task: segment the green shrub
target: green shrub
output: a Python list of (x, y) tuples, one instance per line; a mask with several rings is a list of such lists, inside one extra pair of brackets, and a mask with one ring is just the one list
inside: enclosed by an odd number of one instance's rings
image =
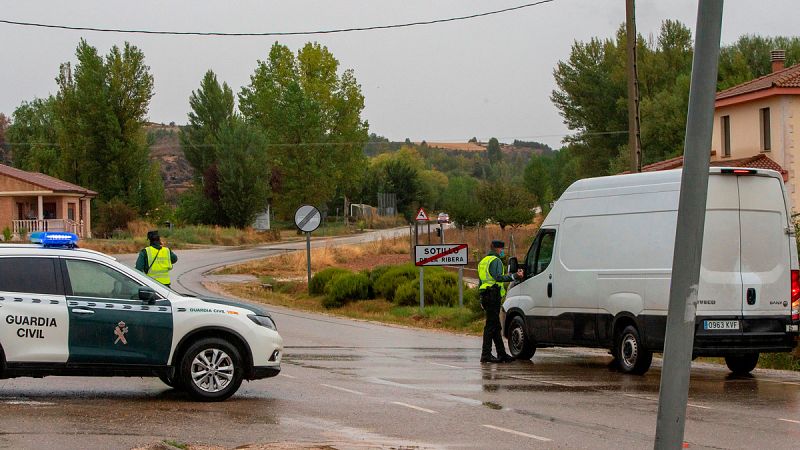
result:
[[(424, 287), (425, 301), (425, 305), (446, 306), (456, 306), (458, 303), (458, 280), (457, 275), (438, 268), (425, 269)], [(419, 281), (417, 277), (415, 279), (403, 282), (396, 290), (393, 301), (400, 306), (411, 306), (419, 304)]]
[(329, 267), (313, 275), (309, 285), (309, 293), (313, 295), (323, 295), (326, 291), (326, 287), (331, 280), (335, 276), (352, 273), (345, 269), (334, 267)]
[(384, 274), (390, 269), (396, 266), (388, 265), (380, 265), (382, 266), (377, 266), (372, 269), (369, 273), (370, 280), (374, 283)]
[(9, 227), (5, 227), (2, 231), (3, 237), (4, 242), (10, 242), (11, 240), (13, 235), (12, 231)]
[(106, 238), (112, 235), (115, 230), (126, 230), (128, 223), (134, 220), (138, 217), (138, 211), (119, 198), (115, 198), (105, 202), (98, 201), (95, 209), (96, 218), (93, 218), (94, 231), (97, 236)]
[(376, 295), (380, 296), (392, 302), (397, 289), (400, 285), (409, 280), (413, 280), (417, 278), (418, 270), (416, 266), (409, 264), (393, 266), (388, 269), (375, 280), (374, 287)]
[(394, 302), (400, 306), (413, 306), (419, 304), (419, 289), (418, 280), (408, 280), (397, 287), (394, 297)]
[(471, 311), (476, 314), (482, 314), (483, 310), (480, 304), (480, 297), (478, 288), (470, 289), (464, 288), (464, 303), (465, 307)]
[(322, 303), (324, 307), (329, 308), (340, 307), (351, 301), (367, 299), (369, 295), (369, 290), (370, 282), (368, 277), (360, 273), (345, 273), (333, 277), (328, 283), (325, 289), (325, 297)]

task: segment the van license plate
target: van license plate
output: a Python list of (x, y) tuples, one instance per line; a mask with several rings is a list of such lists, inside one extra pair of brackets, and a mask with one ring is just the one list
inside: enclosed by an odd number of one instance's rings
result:
[(704, 323), (704, 330), (739, 330), (739, 320), (705, 320)]

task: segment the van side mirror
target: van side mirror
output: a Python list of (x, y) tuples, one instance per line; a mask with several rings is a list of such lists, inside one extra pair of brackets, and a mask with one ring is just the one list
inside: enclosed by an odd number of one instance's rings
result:
[(518, 269), (518, 261), (516, 257), (511, 257), (508, 262), (509, 270), (508, 268), (509, 273), (516, 273)]
[(155, 291), (151, 288), (147, 287), (140, 287), (138, 291), (138, 295), (139, 299), (148, 304), (154, 304), (156, 299), (157, 299), (157, 295)]

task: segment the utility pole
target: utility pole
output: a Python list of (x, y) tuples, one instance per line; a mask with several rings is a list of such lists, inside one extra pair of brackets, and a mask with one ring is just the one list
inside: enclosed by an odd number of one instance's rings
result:
[(654, 446), (656, 450), (681, 449), (683, 443), (691, 361), (695, 331), (695, 320), (702, 253), (714, 111), (722, 18), (723, 0), (699, 0), (686, 130), (684, 160), (681, 182), (669, 300), (663, 367), (661, 375), (657, 426)]
[(642, 166), (642, 160), (640, 134), (639, 99), (638, 75), (636, 49), (637, 43), (637, 34), (635, 22), (635, 0), (626, 0), (626, 21), (627, 43), (627, 68), (628, 72), (627, 81), (628, 107), (628, 146), (630, 153), (630, 171), (633, 173), (641, 172)]

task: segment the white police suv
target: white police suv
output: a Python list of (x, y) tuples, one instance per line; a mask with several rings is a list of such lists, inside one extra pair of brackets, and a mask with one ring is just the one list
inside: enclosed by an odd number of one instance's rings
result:
[(144, 275), (117, 262), (114, 258), (95, 251), (75, 248), (77, 236), (67, 233), (51, 233), (39, 235), (39, 245), (22, 244), (0, 245), (0, 378), (25, 377), (41, 377), (49, 375), (158, 377), (171, 387), (184, 390), (194, 399), (206, 401), (221, 401), (235, 394), (243, 381), (271, 377), (279, 374), (283, 343), (269, 314), (256, 306), (219, 299), (196, 298), (179, 294)]

